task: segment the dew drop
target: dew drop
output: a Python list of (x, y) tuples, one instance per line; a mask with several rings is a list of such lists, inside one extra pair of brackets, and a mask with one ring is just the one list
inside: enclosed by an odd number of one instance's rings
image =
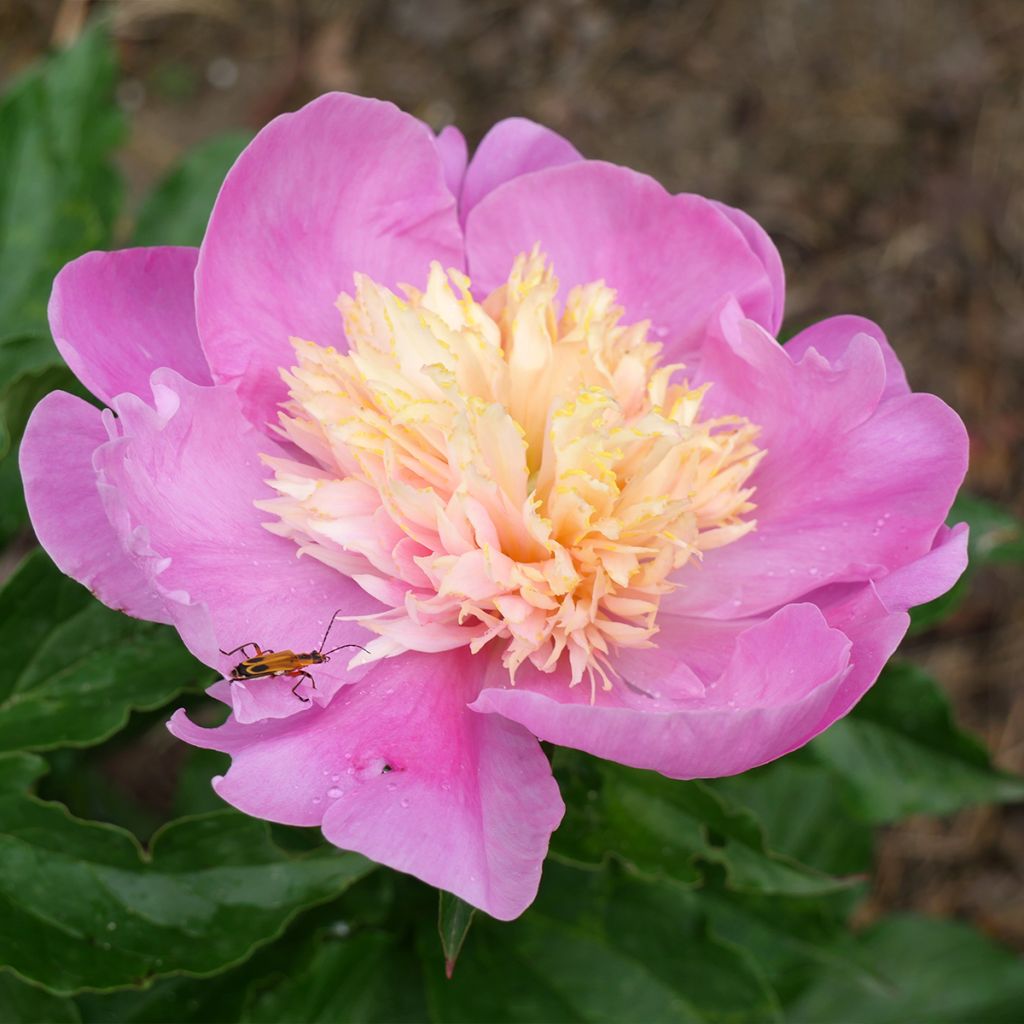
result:
[(450, 783), (446, 782), (441, 782), (441, 789), (444, 791), (450, 791), (451, 787)]
[(892, 517), (892, 513), (890, 512), (886, 512), (883, 517), (884, 520), (888, 520)]
[(815, 567), (811, 567), (808, 571), (810, 576), (817, 576), (819, 573), (819, 569)]
[(336, 774), (331, 775), (331, 780), (334, 784), (338, 782), (340, 778), (340, 775)]
[(397, 783), (391, 782), (387, 784), (387, 788), (389, 791), (393, 791), (397, 789)]
[(108, 931), (113, 931), (117, 929), (117, 924), (115, 921), (111, 921), (107, 923), (106, 927)]
[(342, 790), (336, 787), (333, 787), (327, 791), (327, 797), (333, 799), (337, 799), (343, 795)]
[(885, 520), (884, 518), (880, 518), (876, 520), (876, 527), (882, 528), (885, 524)]
[(354, 775), (356, 770), (353, 766), (349, 766), (346, 770), (346, 774), (352, 776), (350, 775)]
[(344, 754), (346, 760), (351, 760), (353, 757), (353, 751), (349, 751)]
[(326, 776), (331, 772), (328, 768), (324, 768), (322, 769), (322, 773), (325, 777)]
[(401, 798), (400, 804), (403, 808), (407, 808), (410, 806), (410, 802), (408, 798)]
[(322, 798), (318, 796), (316, 796), (312, 798), (312, 802), (314, 805), (318, 805), (322, 802)]

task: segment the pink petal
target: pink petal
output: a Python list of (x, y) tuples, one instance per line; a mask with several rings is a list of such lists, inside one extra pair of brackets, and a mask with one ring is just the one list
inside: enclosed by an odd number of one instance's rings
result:
[(476, 292), (484, 295), (504, 282), (515, 256), (538, 244), (551, 259), (564, 297), (573, 286), (603, 279), (617, 291), (627, 324), (649, 318), (655, 339), (664, 342), (666, 363), (695, 355), (707, 321), (725, 295), (734, 295), (747, 315), (766, 325), (772, 323), (773, 286), (760, 259), (754, 254), (739, 229), (708, 200), (692, 195), (670, 195), (654, 179), (627, 169), (593, 160), (543, 170), (509, 181), (485, 197), (469, 214), (466, 227), (469, 271)]
[[(768, 619), (752, 624), (723, 624), (700, 661), (719, 674), (709, 682), (704, 698), (679, 701), (671, 711), (654, 698), (658, 710), (646, 710), (630, 697), (631, 706), (581, 703), (575, 690), (525, 674), (515, 687), (485, 688), (471, 706), (475, 711), (497, 713), (523, 725), (540, 738), (636, 767), (650, 768), (675, 778), (712, 777), (737, 773), (774, 759), (808, 741), (821, 727), (822, 718), (848, 669), (850, 643), (844, 633), (828, 627), (820, 611), (810, 604), (783, 608)], [(703, 623), (665, 623), (660, 643), (675, 650), (681, 661), (690, 661), (692, 644), (702, 644)]]
[(158, 367), (171, 367), (193, 383), (210, 384), (210, 373), (196, 333), (193, 282), (198, 251), (192, 248), (162, 247), (88, 253), (66, 265), (55, 279), (48, 310), (50, 325), (57, 346), (70, 368), (94, 395), (107, 403), (119, 393), (148, 394), (149, 375)]
[(727, 217), (740, 231), (751, 249), (760, 260), (771, 283), (772, 303), (770, 321), (764, 325), (772, 335), (777, 334), (783, 320), (785, 297), (785, 276), (781, 257), (776, 247), (767, 233), (756, 220), (744, 211), (718, 201), (712, 200), (716, 208)]
[(741, 616), (759, 613), (801, 598), (827, 582), (875, 579), (928, 553), (966, 471), (967, 436), (956, 414), (933, 395), (901, 395), (878, 404), (885, 385), (885, 368), (879, 345), (866, 334), (853, 334), (845, 351), (831, 362), (809, 350), (799, 363), (732, 305), (722, 312), (719, 329), (709, 334), (697, 379), (713, 382), (705, 403), (708, 415), (741, 414), (762, 427), (758, 442), (768, 453), (753, 475), (756, 530), (731, 545), (707, 553), (702, 564), (681, 575), (682, 588), (666, 598), (662, 607), (678, 614)]
[(88, 587), (104, 604), (138, 618), (164, 622), (170, 621), (161, 599), (123, 548), (103, 508), (92, 463), (93, 452), (108, 439), (98, 410), (79, 398), (62, 392), (52, 392), (42, 399), (31, 413), (19, 451), (20, 468), (28, 509), (36, 537), (62, 572)]
[(196, 281), (199, 331), (216, 382), (238, 384), (247, 417), (261, 426), (276, 419), (276, 405), (286, 395), (278, 370), (295, 364), (289, 337), (297, 336), (323, 345), (343, 344), (341, 317), (334, 305), (340, 293), (353, 291), (353, 273), (362, 272), (389, 288), (403, 282), (423, 286), (432, 258), (447, 266), (463, 267), (463, 251), (454, 198), (445, 183), (444, 166), (432, 133), (425, 125), (388, 103), (337, 93), (322, 96), (295, 113), (282, 115), (261, 131), (236, 162), (222, 187), (203, 242)]
[(497, 122), (486, 134), (477, 148), (466, 172), (461, 198), (460, 212), (463, 225), (471, 211), (484, 197), (506, 182), (529, 173), (551, 167), (582, 161), (583, 157), (567, 140), (550, 129), (524, 118), (514, 117)]
[(871, 321), (855, 315), (840, 315), (821, 321), (801, 331), (786, 343), (786, 350), (794, 362), (800, 361), (809, 349), (813, 348), (829, 362), (835, 362), (840, 359), (856, 335), (864, 334), (874, 339), (881, 350), (886, 370), (886, 381), (883, 398), (898, 397), (911, 392), (903, 367), (881, 328)]
[[(263, 481), (271, 472), (259, 459), (261, 453), (281, 456), (281, 450), (242, 416), (237, 397), (228, 387), (199, 388), (168, 370), (153, 375), (154, 409), (132, 395), (116, 399), (118, 437), (97, 449), (95, 460), (109, 514), (135, 559), (164, 600), (183, 639), (196, 656), (225, 672), (243, 658), (221, 656), (218, 651), (254, 641), (265, 649), (310, 651), (318, 646), (331, 615), (340, 608), (343, 615), (375, 611), (381, 607), (349, 579), (311, 558), (298, 558), (295, 542), (271, 534), (262, 525), (269, 517), (255, 508), (252, 501), (273, 495)], [(330, 665), (315, 668), (316, 677), (325, 691), (351, 678), (341, 651)], [(351, 622), (338, 621), (332, 628), (329, 647), (356, 641), (366, 633)]]
[(446, 185), (457, 201), (460, 197), (468, 159), (468, 150), (465, 138), (460, 130), (455, 125), (448, 125), (437, 135), (435, 142), (441, 159)]
[(931, 550), (921, 558), (895, 571), (877, 583), (826, 588), (811, 598), (818, 603), (830, 624), (844, 631), (853, 641), (852, 669), (834, 696), (825, 716), (825, 727), (848, 712), (874, 683), (885, 664), (897, 648), (909, 625), (908, 608), (934, 599), (947, 591), (965, 570), (967, 562), (967, 524), (960, 524), (952, 530), (942, 527)]
[(228, 751), (234, 760), (228, 773), (214, 783), (219, 794), (242, 811), (262, 818), (298, 825), (322, 825), (325, 836), (332, 842), (452, 892), (503, 921), (517, 916), (534, 900), (550, 835), (565, 811), (545, 755), (529, 732), (497, 716), (471, 714), (465, 701), (473, 695), (475, 671), (472, 655), (461, 652), (445, 656), (409, 654), (379, 663), (372, 675), (345, 691), (328, 706), (285, 721), (244, 726), (231, 722), (217, 730), (198, 729), (179, 711), (168, 727), (185, 741)]

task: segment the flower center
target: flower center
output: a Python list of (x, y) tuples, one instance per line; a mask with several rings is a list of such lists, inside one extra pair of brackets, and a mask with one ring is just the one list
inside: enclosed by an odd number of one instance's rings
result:
[(740, 538), (754, 528), (749, 477), (764, 453), (753, 444), (758, 428), (738, 416), (703, 420), (699, 413), (706, 388), (672, 381), (682, 365), (657, 365), (661, 346), (647, 340), (647, 323), (622, 326), (614, 292), (601, 281), (571, 290), (560, 317), (556, 311), (557, 279), (537, 251), (517, 258), (507, 282), (481, 304), (472, 298), (466, 276), (433, 263), (425, 292), (406, 287), (404, 298), (358, 275), (354, 295), (338, 299), (350, 348), (346, 353), (292, 338), (298, 363), (282, 374), (291, 395), (280, 416), (282, 434), (311, 458), (309, 463), (266, 457), (278, 496), (255, 504), (279, 517), (266, 528), (291, 539), (306, 553), (347, 574), (388, 609), (359, 621), (376, 635), (360, 662), (404, 652), (498, 645), (510, 676), (527, 659), (540, 671), (553, 672), (565, 656), (573, 686), (585, 676), (610, 688), (615, 654), (622, 648), (651, 647), (661, 597), (679, 584), (674, 576), (691, 558)]

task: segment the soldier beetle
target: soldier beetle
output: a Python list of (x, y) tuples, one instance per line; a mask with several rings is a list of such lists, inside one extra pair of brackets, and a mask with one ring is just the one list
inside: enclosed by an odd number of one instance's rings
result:
[[(282, 676), (297, 679), (291, 691), (300, 701), (309, 702), (309, 698), (298, 695), (297, 688), (304, 678), (309, 680), (312, 687), (316, 686), (315, 680), (305, 667), (327, 663), (335, 651), (350, 648), (366, 649), (357, 644), (344, 644), (323, 654), (323, 649), (331, 629), (341, 609), (337, 610), (331, 617), (319, 648), (310, 652), (303, 652), (262, 650), (257, 642), (247, 642), (229, 651), (220, 650), (225, 657), (240, 652), (247, 658), (231, 669), (230, 678), (237, 681)], [(255, 654), (248, 657), (247, 650), (250, 646), (255, 649)]]

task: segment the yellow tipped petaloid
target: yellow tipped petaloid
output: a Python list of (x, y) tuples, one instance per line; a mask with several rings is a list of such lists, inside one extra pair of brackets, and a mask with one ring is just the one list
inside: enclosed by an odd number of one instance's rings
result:
[(363, 661), (410, 649), (428, 651), (499, 644), (510, 675), (525, 659), (546, 673), (566, 664), (573, 685), (587, 675), (591, 685), (611, 686), (617, 649), (652, 645), (661, 597), (679, 583), (678, 570), (706, 550), (732, 542), (753, 529), (750, 475), (763, 454), (754, 443), (758, 428), (741, 418), (701, 419), (703, 388), (676, 381), (684, 367), (658, 364), (661, 346), (648, 340), (646, 323), (623, 326), (613, 290), (600, 281), (572, 289), (559, 316), (554, 272), (538, 252), (518, 257), (506, 283), (481, 304), (472, 298), (467, 277), (433, 264), (425, 292), (406, 287), (404, 298), (360, 276), (353, 295), (338, 300), (350, 348), (347, 354), (293, 338), (298, 365), (283, 374), (291, 395), (281, 415), (281, 431), (314, 460), (312, 464), (268, 459), (278, 497), (257, 504), (278, 517), (267, 529), (296, 540), (301, 550), (348, 574), (387, 608), (362, 622), (377, 635)]

